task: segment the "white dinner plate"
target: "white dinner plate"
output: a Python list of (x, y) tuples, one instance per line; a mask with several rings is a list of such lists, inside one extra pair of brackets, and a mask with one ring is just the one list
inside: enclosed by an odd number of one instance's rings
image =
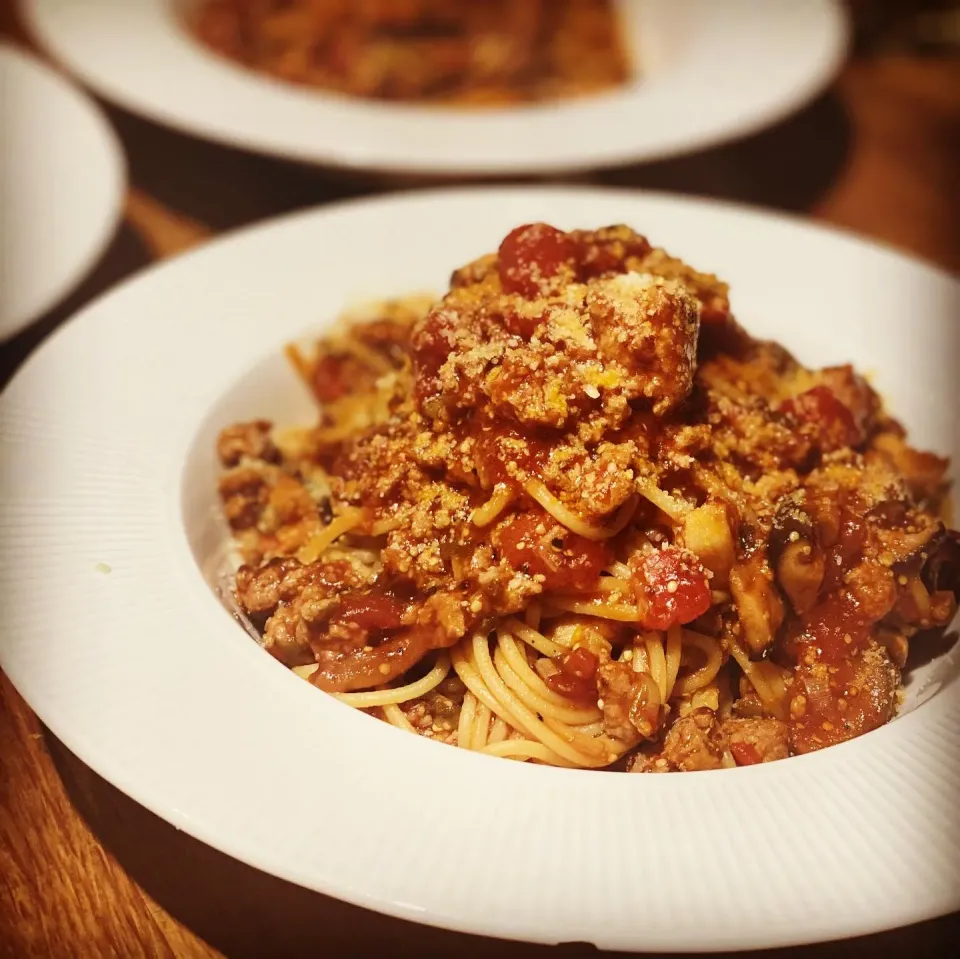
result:
[(112, 236), (120, 216), (125, 180), (123, 153), (109, 125), (93, 103), (63, 77), (10, 43), (0, 43), (0, 341), (14, 335), (66, 295), (98, 260)]
[(636, 80), (614, 93), (573, 102), (495, 110), (453, 110), (371, 102), (300, 88), (246, 71), (202, 49), (183, 29), (182, 11), (196, 0), (26, 0), (24, 7), (40, 40), (65, 64), (102, 95), (135, 112), (202, 137), (307, 162), (425, 174), (491, 174), (560, 172), (663, 157), (701, 148), (754, 131), (785, 116), (819, 92), (837, 71), (845, 45), (845, 20), (834, 0), (621, 0), (625, 31), (641, 71)]
[(250, 865), (328, 894), (406, 919), (495, 936), (641, 950), (719, 950), (771, 946), (867, 933), (943, 914), (960, 907), (960, 684), (955, 660), (942, 658), (913, 676), (904, 716), (856, 741), (773, 764), (710, 772), (643, 776), (532, 766), (471, 753), (409, 735), (320, 693), (263, 652), (228, 614), (209, 583), (223, 538), (215, 490), (217, 429), (239, 418), (264, 416), (290, 422), (307, 413), (301, 389), (279, 353), (284, 342), (321, 328), (356, 300), (445, 287), (451, 269), (492, 248), (516, 224), (543, 218), (565, 228), (627, 222), (690, 263), (730, 280), (736, 314), (755, 334), (779, 338), (810, 364), (853, 362), (868, 371), (919, 444), (958, 457), (958, 283), (935, 269), (859, 239), (789, 219), (731, 206), (651, 194), (575, 189), (437, 190), (354, 202), (301, 213), (226, 237), (124, 283), (55, 333), (23, 367), (0, 399), (0, 594), (5, 602), (0, 661), (17, 688), (57, 736), (93, 769), (172, 824)]

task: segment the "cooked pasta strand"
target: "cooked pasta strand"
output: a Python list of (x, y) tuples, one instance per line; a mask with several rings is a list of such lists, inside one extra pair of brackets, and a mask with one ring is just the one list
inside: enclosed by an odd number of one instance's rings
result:
[(474, 718), (474, 727), (471, 742), (471, 748), (475, 750), (481, 750), (487, 743), (489, 734), (492, 712), (484, 703), (480, 702), (477, 706), (476, 712)]
[(307, 565), (314, 563), (330, 545), (342, 535), (357, 527), (363, 519), (363, 511), (358, 509), (347, 509), (329, 524), (313, 536), (297, 554), (297, 558), (302, 564)]
[(638, 492), (672, 520), (679, 520), (689, 511), (690, 507), (659, 488), (652, 481), (639, 481), (637, 485)]
[(505, 626), (518, 638), (530, 646), (542, 655), (552, 659), (561, 656), (568, 651), (565, 647), (544, 636), (539, 631), (528, 626), (519, 620), (512, 618), (506, 621)]
[[(499, 648), (503, 653), (507, 661), (528, 686), (542, 699), (559, 707), (569, 707), (571, 701), (550, 689), (529, 664), (513, 638), (505, 631), (499, 637)], [(592, 708), (586, 711), (599, 717), (599, 711)]]
[(572, 737), (558, 735), (556, 731), (542, 721), (515, 696), (497, 674), (490, 656), (486, 635), (478, 633), (473, 636), (472, 646), (474, 665), (487, 686), (517, 719), (517, 726), (564, 758), (581, 765), (605, 765), (610, 761), (603, 753), (602, 749), (590, 748), (581, 753), (584, 744), (579, 743), (575, 746), (568, 740)]
[(498, 716), (494, 716), (493, 723), (487, 740), (488, 745), (504, 741), (510, 734), (510, 727)]
[(500, 677), (521, 702), (545, 720), (549, 717), (568, 724), (573, 725), (589, 722), (596, 717), (596, 710), (582, 710), (571, 706), (567, 707), (559, 706), (537, 695), (532, 688), (523, 681), (507, 660), (502, 647), (496, 650), (494, 657), (494, 664)]
[(451, 660), (455, 671), (460, 679), (477, 700), (485, 703), (495, 715), (501, 717), (503, 721), (515, 729), (520, 728), (520, 723), (509, 709), (495, 698), (488, 688), (475, 666), (469, 659), (463, 647), (472, 648), (472, 641), (469, 639), (464, 643), (457, 644), (451, 652)]
[(699, 649), (705, 656), (704, 665), (688, 674), (677, 678), (674, 689), (677, 695), (687, 695), (701, 688), (714, 680), (722, 665), (722, 652), (717, 640), (692, 630), (682, 629), (682, 637), (684, 646)]
[(471, 522), (476, 526), (481, 528), (489, 525), (495, 521), (511, 503), (515, 497), (514, 491), (504, 484), (499, 484), (489, 499), (481, 506), (476, 508), (471, 515)]
[(524, 485), (525, 491), (548, 513), (564, 527), (585, 538), (596, 541), (612, 538), (626, 526), (636, 509), (637, 499), (633, 496), (621, 506), (608, 524), (597, 526), (586, 522), (560, 500), (539, 480), (534, 478), (527, 481)]
[(564, 611), (581, 614), (628, 623), (636, 623), (639, 619), (639, 609), (634, 605), (607, 602), (601, 599), (581, 600), (563, 597), (551, 597), (549, 601), (554, 608)]
[(650, 667), (650, 674), (658, 688), (661, 702), (667, 702), (668, 696), (668, 670), (661, 636), (648, 635), (645, 641)]
[(332, 694), (341, 701), (357, 708), (366, 708), (406, 702), (424, 695), (437, 687), (448, 675), (451, 667), (449, 656), (441, 653), (436, 664), (425, 676), (415, 682), (389, 689), (366, 692), (340, 693)]
[(383, 713), (386, 719), (390, 724), (413, 734), (417, 734), (416, 728), (412, 725), (399, 707), (394, 704), (388, 704), (381, 707)]
[(482, 751), (484, 754), (506, 758), (533, 759), (548, 765), (567, 767), (577, 767), (579, 763), (569, 761), (551, 750), (541, 742), (523, 739), (511, 739), (488, 744)]
[(477, 699), (472, 690), (468, 689), (465, 693), (459, 716), (458, 731), (458, 746), (465, 749), (473, 748), (474, 721), (477, 707)]

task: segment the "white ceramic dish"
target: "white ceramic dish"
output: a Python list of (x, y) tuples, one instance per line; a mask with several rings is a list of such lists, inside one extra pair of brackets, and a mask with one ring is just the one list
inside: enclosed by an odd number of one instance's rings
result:
[(0, 341), (10, 337), (56, 304), (91, 268), (107, 246), (120, 217), (125, 180), (124, 156), (115, 135), (95, 105), (69, 82), (35, 58), (9, 43), (0, 44), (0, 309)]
[(845, 46), (845, 23), (836, 0), (722, 0), (621, 0), (627, 34), (644, 74), (619, 92), (578, 102), (488, 111), (454, 111), (367, 102), (295, 87), (245, 71), (207, 52), (186, 35), (179, 15), (193, 0), (25, 0), (24, 8), (40, 40), (70, 69), (104, 96), (133, 111), (201, 137), (308, 162), (424, 174), (495, 174), (559, 172), (657, 158), (694, 150), (752, 132), (783, 117), (815, 95), (835, 74)]
[(960, 907), (960, 685), (954, 660), (940, 660), (913, 677), (906, 716), (852, 743), (762, 767), (662, 776), (634, 776), (534, 767), (468, 753), (407, 735), (322, 695), (262, 652), (222, 608), (207, 580), (223, 536), (216, 502), (213, 439), (219, 427), (238, 418), (264, 415), (287, 421), (307, 412), (296, 381), (278, 355), (284, 341), (321, 327), (352, 301), (444, 286), (452, 267), (492, 248), (513, 225), (543, 218), (567, 228), (626, 221), (702, 269), (715, 270), (732, 283), (734, 308), (752, 331), (781, 339), (808, 363), (853, 361), (876, 375), (876, 382), (924, 445), (958, 457), (958, 283), (934, 269), (853, 237), (737, 207), (635, 193), (545, 189), (430, 192), (339, 205), (282, 219), (223, 239), (127, 282), (58, 331), (25, 365), (0, 399), (0, 594), (5, 598), (0, 663), (26, 699), (67, 746), (107, 779), (174, 825), (261, 869), (351, 902), (421, 922), (496, 936), (637, 950), (720, 950), (770, 946), (866, 933), (939, 915)]

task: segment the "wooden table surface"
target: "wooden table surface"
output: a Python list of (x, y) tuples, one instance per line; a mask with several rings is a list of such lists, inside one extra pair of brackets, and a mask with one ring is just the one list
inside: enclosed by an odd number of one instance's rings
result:
[[(179, 832), (134, 803), (86, 767), (46, 730), (4, 678), (0, 676), (0, 957), (247, 957), (384, 955), (517, 957), (598, 955), (596, 948), (580, 945), (545, 948), (460, 936), (371, 914), (301, 889), (240, 864)], [(955, 270), (960, 269), (960, 221), (956, 209), (956, 179), (960, 164), (960, 60), (883, 58), (851, 62), (829, 92), (787, 122), (736, 144), (668, 162), (618, 169), (578, 180), (711, 195), (791, 211), (861, 232)], [(0, 384), (39, 342), (81, 305), (133, 271), (204, 240), (207, 236), (271, 215), (339, 198), (418, 185), (306, 168), (230, 150), (172, 133), (118, 110), (107, 108), (127, 152), (131, 181), (124, 223), (100, 264), (69, 299), (1, 351)], [(944, 955), (949, 941), (960, 942), (960, 917), (954, 916), (872, 937), (767, 954), (786, 957)], [(0, 35), (32, 47), (9, 1), (0, 0)]]

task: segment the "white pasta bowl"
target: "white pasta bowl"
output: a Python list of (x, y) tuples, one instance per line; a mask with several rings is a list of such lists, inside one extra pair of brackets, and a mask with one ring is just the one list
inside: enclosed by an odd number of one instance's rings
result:
[(62, 300), (95, 265), (108, 246), (121, 217), (126, 180), (125, 161), (119, 141), (95, 103), (57, 72), (10, 42), (0, 43), (0, 281), (0, 341), (11, 338)]
[(842, 60), (846, 37), (844, 16), (838, 0), (792, 0), (788, 3), (743, 0), (619, 0), (626, 39), (640, 70), (630, 83), (607, 94), (576, 100), (485, 110), (449, 110), (417, 105), (367, 101), (300, 87), (248, 71), (204, 49), (184, 28), (185, 17), (199, 0), (25, 0), (25, 13), (40, 42), (62, 63), (103, 96), (149, 119), (219, 142), (311, 163), (431, 175), (532, 173), (578, 170), (676, 155), (754, 132), (797, 110), (831, 81)]
[(960, 691), (955, 660), (945, 656), (912, 675), (901, 717), (853, 742), (766, 766), (679, 775), (637, 776), (550, 768), (481, 756), (423, 740), (362, 715), (298, 679), (254, 644), (224, 609), (213, 587), (224, 538), (215, 489), (214, 437), (223, 424), (249, 417), (302, 421), (310, 407), (280, 354), (284, 342), (321, 329), (351, 302), (444, 287), (452, 268), (490, 250), (513, 225), (543, 219), (567, 229), (625, 222), (682, 258), (731, 282), (734, 311), (752, 333), (778, 339), (809, 365), (850, 362), (867, 372), (919, 445), (960, 458), (958, 284), (944, 273), (865, 241), (780, 217), (724, 205), (646, 194), (574, 189), (429, 191), (306, 212), (239, 233), (136, 277), (90, 306), (48, 340), (15, 377), (0, 401), (0, 588), (5, 610), (0, 662), (27, 701), (65, 744), (99, 773), (167, 821), (240, 860), (305, 886), (392, 915), (458, 930), (541, 942), (588, 941), (608, 949), (719, 950), (783, 945), (867, 933), (944, 914), (960, 907)]

